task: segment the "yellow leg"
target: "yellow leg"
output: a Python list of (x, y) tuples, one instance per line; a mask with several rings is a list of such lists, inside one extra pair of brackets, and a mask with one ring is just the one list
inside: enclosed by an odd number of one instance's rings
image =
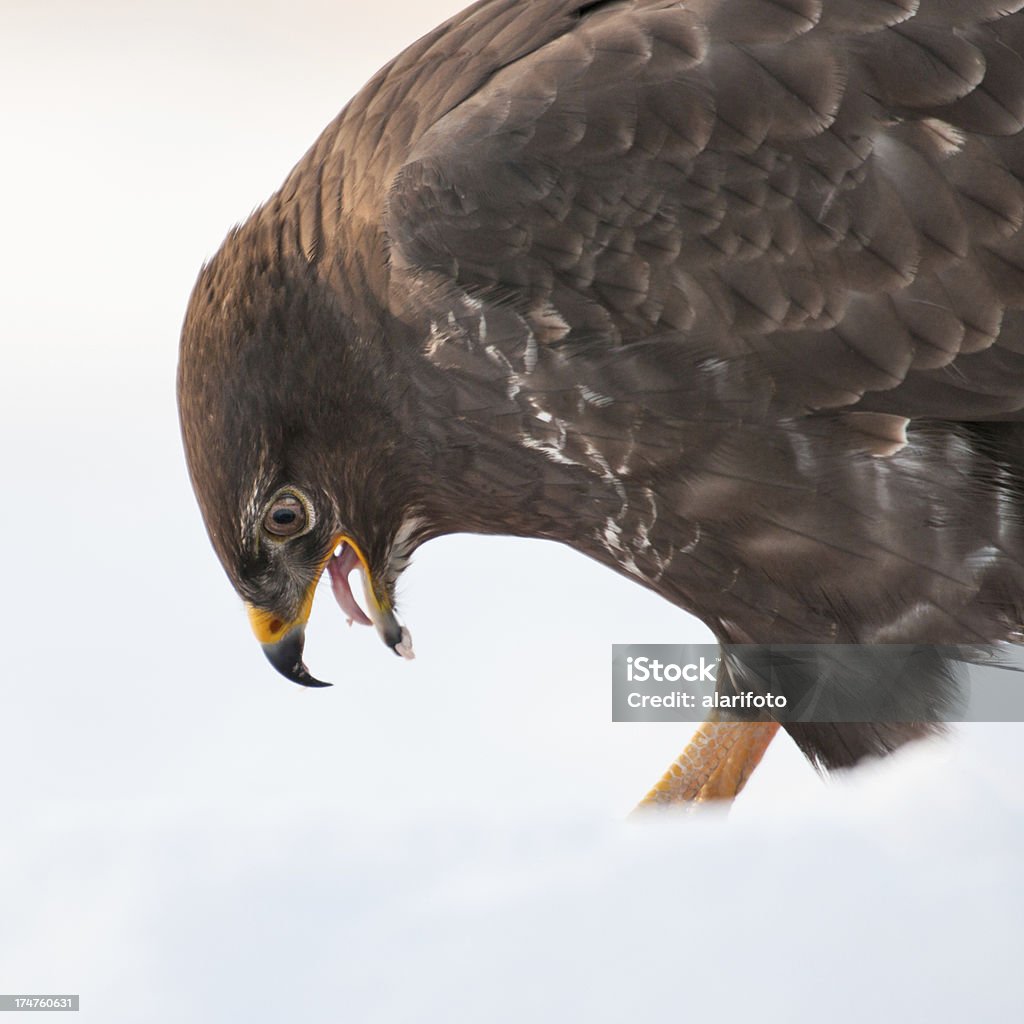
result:
[(651, 791), (643, 798), (636, 810), (673, 805), (691, 806), (710, 801), (730, 802), (740, 792), (759, 762), (779, 727), (777, 723), (759, 723), (708, 721), (700, 727), (686, 748)]

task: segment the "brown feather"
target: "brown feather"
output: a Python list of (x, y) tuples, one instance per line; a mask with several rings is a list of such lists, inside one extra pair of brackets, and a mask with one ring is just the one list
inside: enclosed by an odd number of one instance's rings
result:
[[(358, 537), (383, 573), (403, 523), (418, 522), (414, 544), (455, 529), (554, 538), (582, 550), (701, 617), (724, 642), (966, 643), (1020, 640), (1024, 611), (1024, 19), (1024, 0), (702, 0), (683, 6), (669, 0), (483, 0), (422, 39), (374, 77), (299, 162), (278, 194), (232, 235), (198, 280), (183, 334), (178, 394), (190, 470), (216, 550), (245, 598), (293, 608), (316, 552), (276, 570), (253, 548), (252, 522), (269, 490), (291, 480), (322, 502), (324, 525)], [(792, 730), (810, 756), (834, 766), (895, 747), (919, 729), (841, 723)]]

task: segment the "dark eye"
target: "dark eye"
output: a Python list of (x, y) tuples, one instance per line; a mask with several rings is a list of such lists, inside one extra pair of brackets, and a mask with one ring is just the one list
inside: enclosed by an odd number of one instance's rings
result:
[(265, 531), (277, 537), (291, 537), (303, 531), (307, 523), (307, 514), (304, 504), (295, 495), (286, 492), (279, 495), (270, 506), (265, 514), (263, 524)]

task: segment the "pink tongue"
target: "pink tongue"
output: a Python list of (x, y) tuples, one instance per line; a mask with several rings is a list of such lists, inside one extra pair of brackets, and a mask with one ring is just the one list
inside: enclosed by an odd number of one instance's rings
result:
[(348, 581), (349, 574), (355, 569), (360, 567), (359, 559), (351, 545), (343, 544), (340, 555), (331, 558), (328, 563), (328, 571), (330, 575), (332, 590), (339, 605), (346, 616), (350, 625), (353, 621), (366, 625), (372, 625), (372, 622), (355, 600)]

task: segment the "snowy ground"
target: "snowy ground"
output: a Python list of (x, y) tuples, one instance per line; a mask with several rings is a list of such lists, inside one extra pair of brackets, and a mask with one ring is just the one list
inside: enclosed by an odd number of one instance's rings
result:
[(328, 692), (301, 691), (269, 672), (208, 546), (184, 476), (172, 396), (178, 326), (195, 272), (229, 226), (269, 193), (338, 107), (378, 65), (456, 6), (386, 0), (370, 6), (299, 1), (252, 4), (39, 4), (6, 10), (0, 68), (6, 115), (3, 373), (0, 382), (6, 517), (2, 619), (7, 635), (0, 753), (0, 993), (80, 992), (84, 1021), (558, 1021), (569, 1020), (988, 1021), (1021, 1019), (1024, 725), (978, 726), (827, 785), (780, 739), (730, 815), (632, 826), (624, 816), (687, 740), (684, 726), (610, 723), (609, 643), (700, 641), (700, 625), (585, 559), (550, 545), (456, 537), (424, 548), (405, 580), (403, 610), (416, 638), (417, 662), (393, 659), (370, 631), (348, 631), (326, 593), (315, 609), (307, 655), (314, 671), (340, 684)]

